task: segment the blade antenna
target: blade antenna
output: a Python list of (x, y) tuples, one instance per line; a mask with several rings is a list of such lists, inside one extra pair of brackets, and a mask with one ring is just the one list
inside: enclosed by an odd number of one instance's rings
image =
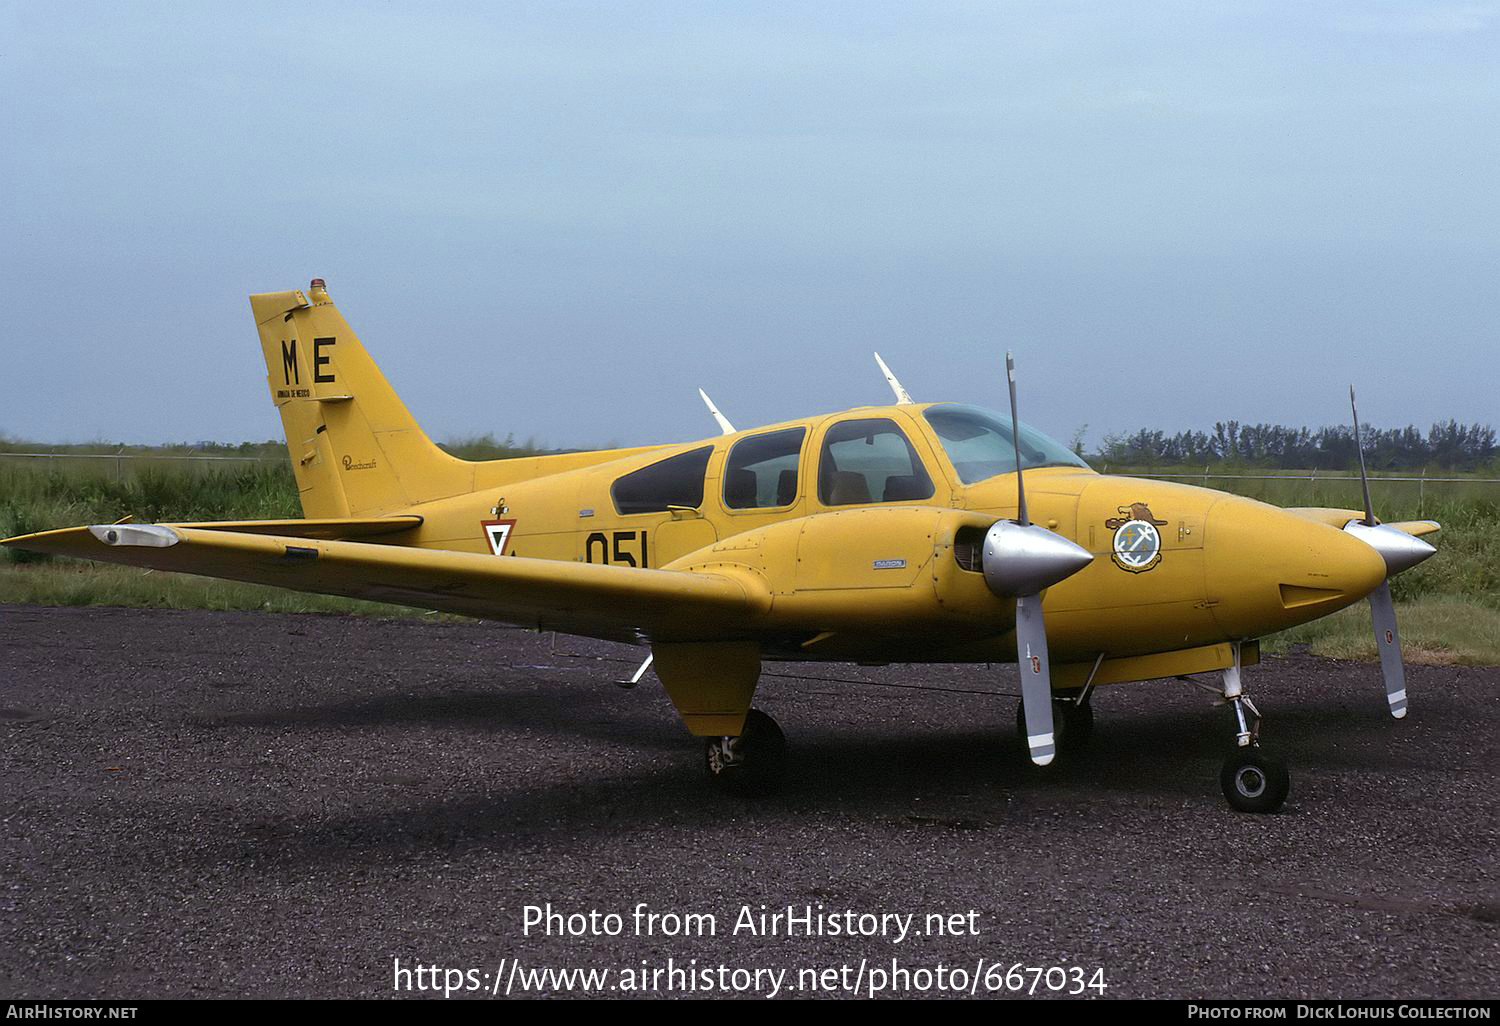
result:
[(882, 358), (879, 353), (875, 352), (874, 357), (894, 395), (898, 405), (913, 404), (913, 399)]
[(718, 409), (701, 386), (698, 391), (708, 410), (723, 434), (733, 434), (736, 430), (732, 424)]
[(1018, 420), (1015, 369), (1012, 352), (1007, 351), (1006, 360), (1017, 479), (1018, 508), (1017, 521), (1023, 525), (1029, 525), (1029, 521), (1023, 481), (1021, 454), (1019, 444), (1019, 424)]
[(1354, 440), (1359, 460), (1365, 511), (1365, 525), (1372, 527), (1376, 526), (1364, 457), (1354, 389), (1351, 383), (1350, 390), (1351, 411), (1353, 415), (1354, 433)]

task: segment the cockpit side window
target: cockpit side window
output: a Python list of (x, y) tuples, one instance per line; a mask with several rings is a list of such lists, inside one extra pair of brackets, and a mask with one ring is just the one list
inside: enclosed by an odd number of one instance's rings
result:
[(705, 475), (713, 447), (707, 446), (671, 457), (618, 478), (612, 486), (612, 497), (617, 511), (621, 514), (663, 512), (672, 507), (697, 508), (703, 504)]
[(744, 438), (733, 445), (726, 461), (724, 475), (724, 504), (729, 509), (750, 509), (779, 508), (792, 505), (798, 493), (798, 467), (806, 431), (803, 426)]
[(881, 417), (843, 421), (834, 425), (825, 433), (820, 459), (818, 486), (820, 502), (828, 506), (848, 505), (877, 502), (921, 501), (934, 495), (933, 483), (911, 443), (893, 421)]

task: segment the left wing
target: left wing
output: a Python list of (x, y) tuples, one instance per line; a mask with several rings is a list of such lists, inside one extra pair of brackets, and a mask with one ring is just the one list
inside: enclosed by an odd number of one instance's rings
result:
[(770, 609), (770, 593), (754, 577), (729, 571), (709, 573), (649, 569), (469, 553), (303, 536), (259, 534), (184, 526), (118, 524), (68, 528), (7, 539), (0, 544), (16, 548), (417, 607), (609, 639), (639, 641), (643, 632), (660, 641), (718, 640), (754, 636), (753, 622)]

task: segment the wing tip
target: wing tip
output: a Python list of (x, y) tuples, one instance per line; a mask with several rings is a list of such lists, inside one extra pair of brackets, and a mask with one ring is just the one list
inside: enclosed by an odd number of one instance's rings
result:
[(81, 527), (51, 529), (23, 534), (0, 540), (0, 546), (11, 548), (36, 550), (40, 551), (36, 543), (40, 541), (57, 539), (65, 535), (73, 534), (87, 528)]
[(42, 552), (66, 552), (70, 542), (81, 540), (85, 533), (106, 546), (139, 546), (164, 548), (177, 544), (182, 537), (166, 526), (131, 524), (104, 524), (100, 525), (82, 525), (30, 533), (0, 540), (0, 546)]

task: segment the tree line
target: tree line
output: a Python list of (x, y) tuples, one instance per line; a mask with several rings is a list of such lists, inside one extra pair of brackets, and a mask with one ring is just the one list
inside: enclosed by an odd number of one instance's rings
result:
[[(1359, 463), (1351, 426), (1311, 428), (1229, 421), (1216, 423), (1212, 432), (1186, 431), (1171, 434), (1145, 428), (1128, 435), (1107, 435), (1096, 456), (1098, 460), (1113, 466), (1206, 465), (1222, 463), (1280, 469), (1354, 469)], [(1414, 425), (1388, 430), (1361, 425), (1364, 457), (1371, 470), (1412, 469), (1430, 467), (1456, 471), (1500, 470), (1500, 451), (1497, 447), (1496, 430), (1488, 425), (1464, 424), (1452, 420), (1433, 424), (1425, 434)]]

